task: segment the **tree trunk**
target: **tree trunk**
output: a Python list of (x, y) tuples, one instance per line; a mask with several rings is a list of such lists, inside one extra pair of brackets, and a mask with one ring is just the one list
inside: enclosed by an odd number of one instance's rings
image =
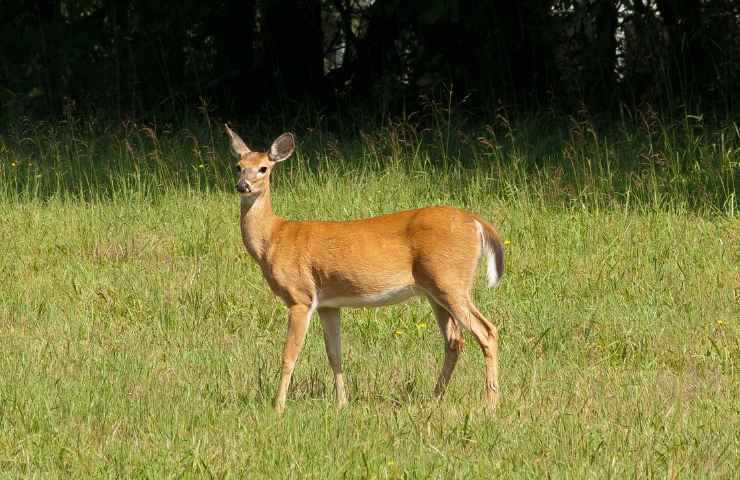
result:
[(43, 65), (41, 69), (41, 79), (47, 101), (47, 108), (52, 112), (61, 112), (64, 82), (63, 81), (61, 67), (63, 60), (61, 56), (63, 52), (59, 51), (60, 43), (60, 30), (61, 24), (59, 4), (58, 0), (35, 0), (34, 6), (38, 19), (39, 38), (41, 46), (41, 54)]
[(686, 98), (691, 96), (692, 92), (701, 92), (706, 85), (708, 76), (713, 73), (708, 61), (702, 33), (702, 6), (700, 0), (658, 0), (657, 4), (667, 32), (669, 42), (667, 55), (670, 67), (669, 75), (674, 97)]
[(324, 55), (320, 0), (272, 0), (264, 2), (263, 12), (262, 39), (264, 47), (264, 56), (262, 64), (272, 82), (268, 87), (270, 91), (295, 99), (304, 98), (310, 96), (319, 97), (323, 96), (323, 80), (324, 76), (323, 59)]

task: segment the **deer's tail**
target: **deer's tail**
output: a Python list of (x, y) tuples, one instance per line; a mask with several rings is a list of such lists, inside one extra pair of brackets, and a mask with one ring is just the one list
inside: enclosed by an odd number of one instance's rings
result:
[(504, 273), (504, 253), (503, 244), (497, 231), (493, 226), (481, 218), (476, 216), (475, 219), (481, 238), (482, 250), (486, 257), (487, 263), (487, 271), (488, 287), (495, 287)]

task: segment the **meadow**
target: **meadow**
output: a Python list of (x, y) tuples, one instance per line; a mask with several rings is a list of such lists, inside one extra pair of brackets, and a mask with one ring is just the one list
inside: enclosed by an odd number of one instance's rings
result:
[[(493, 417), (484, 413), (481, 354), (470, 334), (446, 396), (438, 401), (431, 394), (444, 352), (429, 306), (421, 300), (382, 309), (343, 310), (343, 364), (351, 403), (338, 412), (319, 322), (313, 322), (293, 380), (284, 416), (272, 410), (286, 325), (286, 310), (272, 294), (241, 244), (232, 163), (220, 124), (206, 115), (182, 126), (107, 122), (69, 117), (57, 123), (17, 120), (0, 134), (0, 478), (143, 478), (480, 478), (493, 476), (539, 478), (734, 478), (740, 466), (740, 355), (740, 223), (736, 209), (740, 135), (733, 121), (713, 123), (691, 114), (670, 122), (646, 111), (602, 128), (587, 118), (569, 118), (557, 123), (534, 118), (514, 120), (499, 115), (490, 125), (459, 125), (443, 115), (431, 115), (422, 129), (407, 121), (336, 137), (317, 121), (299, 127), (298, 152), (272, 174), (275, 212), (292, 219), (349, 219), (435, 204), (449, 204), (476, 211), (498, 227), (506, 243), (506, 273), (497, 289), (486, 289), (482, 278), (474, 293), (478, 307), (499, 327), (502, 401)], [(265, 148), (282, 130), (263, 124), (234, 126), (256, 148)]]

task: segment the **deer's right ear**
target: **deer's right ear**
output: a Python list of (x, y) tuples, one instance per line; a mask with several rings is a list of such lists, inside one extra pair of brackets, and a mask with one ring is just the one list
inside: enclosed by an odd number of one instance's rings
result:
[(229, 128), (228, 124), (225, 124), (225, 128), (227, 133), (230, 137), (231, 143), (230, 142), (232, 152), (236, 157), (240, 157), (245, 154), (252, 152), (246, 145), (242, 139), (233, 131)]
[(275, 140), (272, 145), (268, 154), (269, 158), (275, 163), (283, 161), (292, 155), (295, 149), (295, 136), (291, 133), (284, 133)]

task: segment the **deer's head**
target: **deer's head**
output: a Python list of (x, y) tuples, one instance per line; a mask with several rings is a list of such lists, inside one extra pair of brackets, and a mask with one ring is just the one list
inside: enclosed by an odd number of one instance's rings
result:
[(251, 150), (239, 136), (225, 124), (226, 131), (231, 140), (231, 148), (233, 153), (238, 159), (236, 166), (238, 177), (235, 189), (243, 196), (256, 197), (269, 189), (270, 174), (274, 166), (290, 157), (295, 148), (295, 136), (290, 133), (285, 133), (279, 136), (272, 144), (268, 152), (256, 152)]

